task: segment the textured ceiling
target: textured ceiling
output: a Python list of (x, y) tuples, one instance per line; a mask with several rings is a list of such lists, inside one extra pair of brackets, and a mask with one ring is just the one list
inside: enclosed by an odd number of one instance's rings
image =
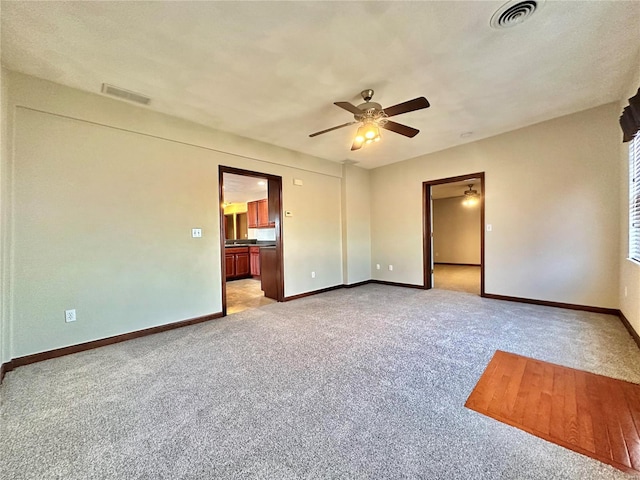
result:
[(431, 195), (432, 199), (442, 199), (463, 196), (465, 191), (469, 189), (469, 185), (473, 185), (473, 188), (479, 192), (481, 191), (480, 179), (474, 179), (472, 180), (467, 180), (458, 182), (454, 182), (445, 184), (433, 185), (431, 189)]
[[(491, 17), (503, 1), (396, 2), (2, 2), (2, 61), (5, 67), (98, 94), (103, 81), (152, 97), (149, 108), (230, 132), (338, 162), (349, 159), (368, 169), (482, 138), (619, 99), (639, 59), (640, 1), (548, 1), (527, 21), (511, 29), (495, 30), (488, 25)], [(353, 120), (349, 113), (331, 104), (335, 101), (360, 102), (359, 92), (367, 87), (375, 90), (374, 100), (386, 107), (423, 95), (431, 102), (431, 108), (394, 117), (396, 121), (422, 130), (413, 140), (384, 130), (382, 141), (352, 153), (349, 149), (356, 125), (310, 139), (307, 134)], [(461, 139), (462, 132), (474, 133)]]
[(223, 182), (224, 188), (223, 201), (227, 203), (243, 203), (267, 198), (268, 194), (267, 180), (255, 177), (236, 175), (237, 174), (223, 173)]

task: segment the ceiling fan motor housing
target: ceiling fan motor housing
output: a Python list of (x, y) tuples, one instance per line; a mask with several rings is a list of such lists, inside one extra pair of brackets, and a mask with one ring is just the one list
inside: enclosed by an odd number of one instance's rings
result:
[(375, 122), (380, 124), (382, 122), (386, 122), (385, 118), (386, 116), (380, 104), (375, 102), (367, 102), (356, 106), (363, 112), (360, 114), (354, 114), (354, 120), (361, 122)]

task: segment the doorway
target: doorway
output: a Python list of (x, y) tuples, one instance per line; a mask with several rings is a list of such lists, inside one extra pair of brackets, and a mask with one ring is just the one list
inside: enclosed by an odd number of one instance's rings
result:
[(483, 172), (423, 182), (423, 217), (424, 289), (436, 288), (468, 292), (484, 296), (484, 279), (485, 275), (484, 262), (484, 218), (485, 179)]
[(223, 316), (278, 301), (283, 301), (284, 293), (284, 283), (282, 253), (282, 177), (273, 175), (223, 166), (219, 166), (219, 201), (220, 209), (222, 312)]

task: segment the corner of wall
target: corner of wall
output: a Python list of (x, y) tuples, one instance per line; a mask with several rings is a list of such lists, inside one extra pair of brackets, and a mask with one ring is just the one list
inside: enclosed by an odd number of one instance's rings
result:
[(0, 364), (5, 364), (11, 360), (10, 338), (10, 311), (9, 307), (10, 299), (9, 291), (10, 271), (9, 235), (10, 231), (10, 167), (11, 163), (10, 159), (11, 151), (10, 145), (9, 104), (9, 94), (8, 71), (1, 65), (0, 70), (0, 293)]
[[(619, 306), (622, 313), (636, 333), (640, 335), (640, 265), (627, 259), (628, 251), (629, 225), (628, 215), (629, 211), (629, 152), (627, 143), (620, 144), (619, 170), (620, 184), (620, 235), (619, 276)], [(620, 111), (628, 104), (628, 98), (634, 95), (640, 87), (640, 57), (619, 103)]]
[(343, 271), (343, 282), (347, 285), (369, 280), (371, 279), (371, 210), (370, 171), (348, 162), (344, 162), (342, 173), (342, 207)]

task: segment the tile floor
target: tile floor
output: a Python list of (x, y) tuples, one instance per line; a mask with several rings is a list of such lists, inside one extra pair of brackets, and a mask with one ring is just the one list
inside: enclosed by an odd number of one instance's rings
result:
[(251, 278), (238, 280), (227, 281), (226, 288), (227, 315), (243, 311), (249, 309), (254, 308), (276, 302), (275, 300), (265, 297), (261, 287), (261, 280)]

